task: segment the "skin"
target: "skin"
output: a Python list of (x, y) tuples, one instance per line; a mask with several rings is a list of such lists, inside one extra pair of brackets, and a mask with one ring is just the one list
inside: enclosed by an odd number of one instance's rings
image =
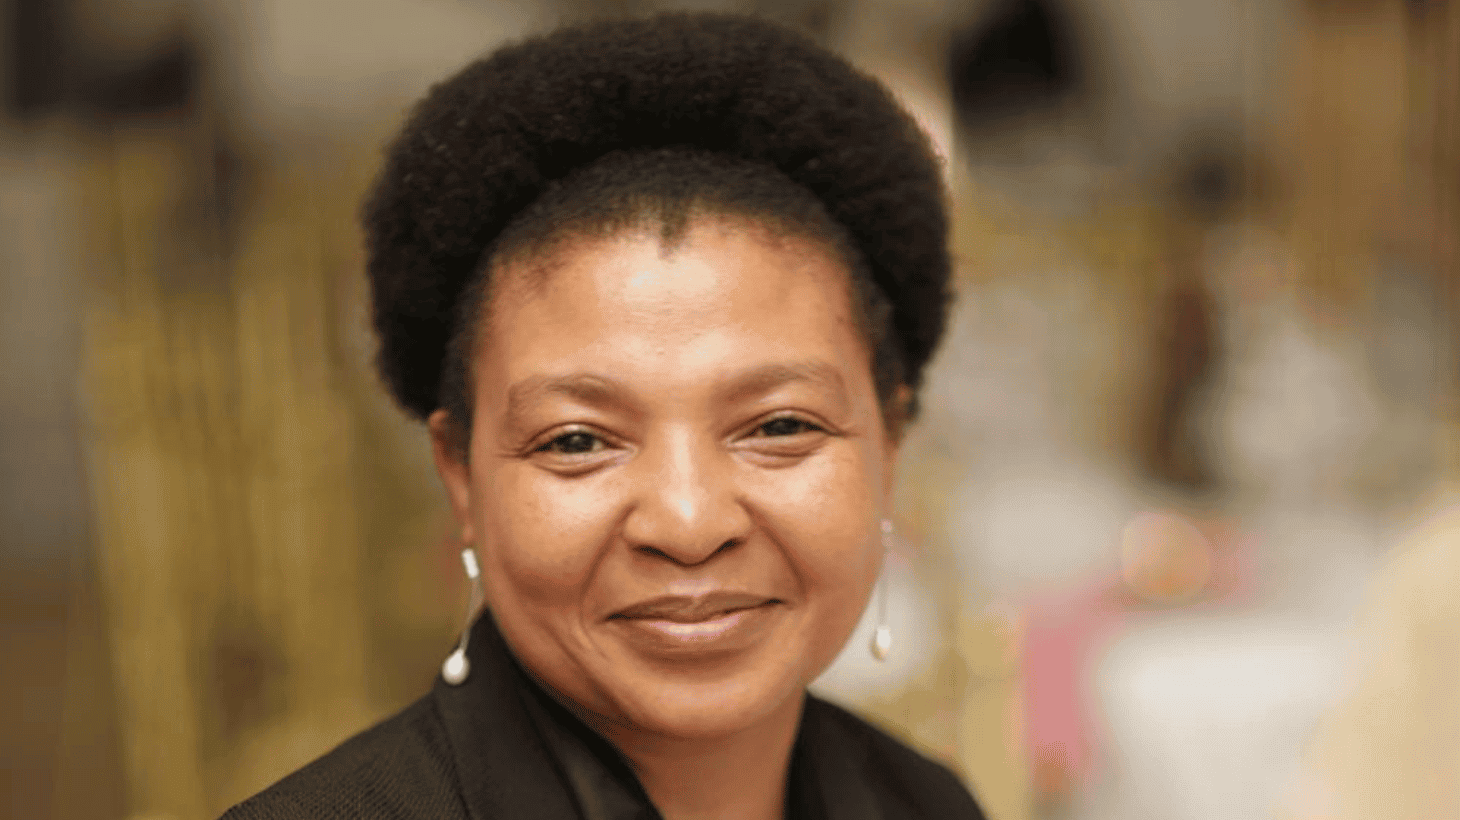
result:
[[(472, 360), (474, 417), (465, 459), (445, 410), (429, 419), (436, 461), (464, 539), (480, 554), (487, 601), (515, 655), (545, 687), (622, 750), (667, 820), (782, 817), (789, 758), (807, 686), (830, 664), (859, 620), (882, 563), (878, 522), (888, 515), (896, 449), (876, 398), (867, 344), (852, 319), (846, 268), (816, 241), (778, 234), (747, 218), (701, 215), (671, 249), (650, 229), (552, 243), (543, 253), (511, 259), (494, 274), (494, 290)], [(660, 595), (692, 596), (711, 590), (743, 591), (764, 598), (750, 639), (726, 652), (658, 653), (635, 641), (619, 612)]]

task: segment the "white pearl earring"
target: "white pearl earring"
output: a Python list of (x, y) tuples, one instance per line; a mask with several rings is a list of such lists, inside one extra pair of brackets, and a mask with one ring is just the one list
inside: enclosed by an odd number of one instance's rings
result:
[(870, 645), (870, 653), (877, 661), (885, 661), (890, 654), (892, 646), (892, 634), (887, 618), (888, 581), (886, 577), (886, 557), (891, 554), (893, 525), (889, 519), (883, 519), (881, 523), (882, 543), (884, 550), (884, 567), (882, 575), (877, 582), (877, 616), (876, 627)]
[(470, 673), (470, 662), (466, 653), (473, 615), (479, 606), (483, 595), (481, 588), (479, 564), (474, 550), (468, 546), (461, 553), (462, 562), (470, 584), (469, 598), (465, 621), (457, 647), (442, 664), (441, 676), (445, 682), (454, 686), (463, 683)]

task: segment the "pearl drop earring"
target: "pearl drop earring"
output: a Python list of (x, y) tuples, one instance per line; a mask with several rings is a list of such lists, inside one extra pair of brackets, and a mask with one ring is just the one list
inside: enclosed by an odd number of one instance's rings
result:
[(443, 663), (441, 673), (442, 677), (445, 682), (454, 686), (463, 683), (470, 673), (470, 663), (466, 653), (473, 615), (479, 606), (483, 595), (481, 587), (479, 565), (473, 548), (467, 547), (461, 553), (462, 562), (470, 585), (470, 591), (466, 615), (458, 646)]
[(889, 519), (883, 519), (881, 523), (882, 543), (884, 550), (884, 565), (882, 575), (877, 582), (877, 616), (876, 627), (870, 645), (870, 653), (877, 661), (885, 661), (890, 654), (892, 646), (892, 634), (887, 618), (888, 578), (887, 580), (886, 557), (891, 554), (893, 525)]

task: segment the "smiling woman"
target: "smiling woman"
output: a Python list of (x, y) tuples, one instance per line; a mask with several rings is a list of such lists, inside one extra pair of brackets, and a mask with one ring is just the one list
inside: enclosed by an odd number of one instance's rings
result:
[(566, 698), (586, 708), (611, 739), (623, 724), (675, 735), (720, 734), (779, 710), (798, 711), (797, 692), (831, 662), (860, 617), (881, 562), (875, 534), (888, 492), (895, 446), (880, 417), (865, 343), (852, 320), (843, 266), (812, 242), (777, 237), (744, 218), (695, 217), (674, 252), (652, 231), (564, 244), (555, 253), (552, 276), (536, 288), (521, 287), (522, 273), (503, 269), (490, 327), (474, 356), (476, 410), (469, 459), (453, 455), (446, 410), (432, 415), (440, 465), (467, 542), (482, 545), (487, 595), (498, 623), (522, 662)]
[(866, 606), (881, 567), (899, 434), (915, 410), (915, 387), (944, 323), (948, 266), (940, 179), (925, 139), (881, 87), (798, 36), (754, 19), (689, 14), (569, 29), (499, 52), (432, 90), (398, 140), (366, 211), (381, 372), (403, 407), (428, 423), (436, 460), (486, 605), (430, 696), (230, 812), (229, 818), (320, 817), (779, 818), (979, 818), (978, 808), (953, 774), (805, 690), (839, 653)]

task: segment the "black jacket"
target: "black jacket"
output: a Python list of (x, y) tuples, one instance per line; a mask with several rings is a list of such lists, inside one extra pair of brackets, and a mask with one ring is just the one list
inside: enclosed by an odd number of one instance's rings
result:
[[(225, 820), (331, 820), (338, 818), (461, 820), (659, 820), (659, 816), (624, 759), (609, 744), (534, 684), (514, 661), (489, 614), (474, 625), (469, 645), (471, 672), (465, 684), (453, 687), (438, 678), (430, 694), (223, 815)], [(808, 696), (792, 759), (786, 820), (983, 820), (971, 796), (950, 771), (928, 760), (843, 710)]]

